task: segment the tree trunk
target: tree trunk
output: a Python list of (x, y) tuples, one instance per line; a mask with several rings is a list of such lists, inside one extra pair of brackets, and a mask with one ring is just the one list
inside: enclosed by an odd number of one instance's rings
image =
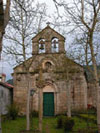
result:
[(42, 133), (42, 126), (43, 112), (43, 77), (42, 68), (40, 68), (39, 73), (39, 81), (41, 85), (39, 89), (39, 129), (40, 133)]
[(2, 109), (1, 104), (1, 100), (0, 102), (0, 133), (2, 133), (1, 122), (1, 107)]
[[(0, 23), (1, 25), (0, 25), (0, 57), (1, 57), (1, 51), (2, 51), (2, 41), (3, 41), (3, 35), (4, 35), (4, 25)], [(1, 21), (1, 20), (0, 20)], [(1, 58), (0, 59), (1, 59)]]
[[(31, 94), (30, 107), (30, 128), (34, 127), (33, 122), (33, 114), (32, 116), (33, 108), (33, 95)], [(30, 91), (30, 93), (31, 93), (31, 92)]]
[(26, 130), (29, 131), (30, 129), (30, 76), (28, 71), (27, 74), (27, 102), (26, 115), (26, 122), (27, 120), (26, 126)]
[(97, 119), (98, 129), (98, 133), (100, 133), (100, 88), (98, 84), (96, 88), (97, 88)]
[(97, 121), (98, 129), (98, 133), (100, 133), (100, 91), (99, 80), (97, 70), (96, 59), (95, 58), (93, 46), (92, 41), (93, 40), (91, 36), (89, 46), (90, 46), (91, 54), (93, 66), (94, 72), (93, 70), (94, 77), (94, 81), (97, 93)]
[(2, 47), (2, 43), (3, 37), (1, 31), (0, 33), (0, 61), (1, 59), (1, 55)]
[(4, 1), (0, 0), (0, 53), (2, 49), (2, 42), (4, 30), (4, 13), (3, 6), (3, 2)]
[(3, 0), (0, 0), (0, 53), (1, 55), (2, 47), (2, 43), (3, 37), (5, 30), (5, 29), (7, 25), (9, 20), (10, 8), (10, 0), (7, 0), (6, 5), (6, 7), (4, 11), (3, 4)]
[(40, 133), (42, 133), (42, 124), (43, 112), (43, 94), (42, 89), (43, 88), (39, 89), (39, 129)]
[(70, 117), (71, 117), (71, 96), (70, 92), (71, 86), (71, 82), (67, 81), (67, 99), (68, 97), (67, 102), (67, 116)]

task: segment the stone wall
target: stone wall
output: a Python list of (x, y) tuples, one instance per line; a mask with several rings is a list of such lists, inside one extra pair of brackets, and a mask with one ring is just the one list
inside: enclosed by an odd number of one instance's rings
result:
[(0, 106), (1, 114), (4, 114), (2, 115), (7, 114), (7, 106), (9, 106), (12, 102), (12, 98), (11, 91), (7, 88), (1, 85), (0, 86)]
[(94, 84), (90, 82), (91, 83), (88, 83), (87, 91), (88, 93), (87, 92), (88, 96), (87, 95), (88, 98), (88, 106), (92, 107), (96, 107), (97, 96), (97, 92)]
[[(87, 84), (85, 79), (84, 72), (82, 67), (74, 63), (74, 65), (72, 68), (72, 69), (74, 68), (78, 70), (79, 71), (70, 71), (70, 77), (69, 75), (71, 82), (70, 89), (71, 93), (71, 97), (72, 109), (86, 109), (87, 107)], [(60, 70), (62, 69), (57, 69), (62, 72), (59, 73), (52, 70), (50, 72), (48, 71), (43, 70), (43, 77), (45, 81), (45, 85), (46, 87), (48, 83), (52, 84), (53, 88), (55, 88), (54, 94), (55, 96), (55, 114), (64, 113), (66, 112), (67, 108), (67, 99), (68, 101), (67, 94), (67, 86), (66, 79), (63, 78), (63, 71)], [(21, 113), (25, 113), (26, 111), (27, 92), (27, 82), (26, 73), (22, 72), (23, 69), (22, 66), (16, 67), (14, 74), (14, 102), (16, 102), (20, 107)], [(56, 64), (61, 67), (59, 68), (62, 68), (62, 64), (60, 60), (61, 60), (62, 57), (63, 56), (58, 54), (53, 56), (51, 54), (49, 55), (40, 55), (36, 56), (36, 57), (30, 68), (30, 89), (34, 88), (36, 91), (36, 92), (33, 97), (33, 108), (34, 110), (38, 110), (38, 89), (36, 85), (38, 78), (39, 80), (38, 73), (37, 64), (41, 64), (46, 60), (52, 60), (52, 61), (54, 64), (54, 69), (56, 66), (55, 62), (59, 62)], [(49, 87), (48, 91), (50, 92), (53, 90)], [(38, 58), (38, 63), (37, 61), (35, 66), (35, 60), (36, 62)], [(33, 68), (35, 69), (32, 69)]]

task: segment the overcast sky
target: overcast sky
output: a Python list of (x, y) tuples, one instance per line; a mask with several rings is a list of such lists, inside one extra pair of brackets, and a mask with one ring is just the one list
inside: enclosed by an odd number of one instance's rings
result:
[[(10, 65), (6, 59), (7, 58), (3, 56), (1, 61), (0, 62), (0, 73), (5, 73), (6, 75), (6, 80), (13, 78), (11, 77), (11, 73), (13, 73), (13, 66)], [(40, 3), (46, 3), (47, 7), (47, 13), (51, 15), (53, 14), (56, 9), (54, 4), (52, 0), (36, 0)], [(52, 20), (48, 18), (48, 21), (50, 21)], [(7, 0), (3, 0), (5, 1)], [(46, 24), (45, 25), (46, 27)]]
[[(7, 76), (7, 80), (11, 78), (11, 73), (13, 73), (13, 66), (10, 65), (6, 59), (7, 58), (3, 56), (2, 58), (4, 59), (1, 61), (0, 62), (0, 73), (5, 73)], [(55, 4), (54, 6), (53, 0), (35, 0), (38, 1), (40, 3), (46, 3), (47, 7), (47, 13), (51, 15), (51, 16), (55, 14), (54, 12), (56, 11)], [(67, 38), (65, 35), (67, 42), (67, 46), (69, 46), (69, 43), (70, 45), (73, 37), (71, 36), (72, 37), (68, 37), (71, 35), (68, 36), (67, 34)], [(63, 8), (60, 8), (60, 13), (63, 13)], [(52, 22), (52, 19), (50, 18), (48, 18), (47, 21)], [(71, 2), (71, 0), (66, 0), (67, 2)], [(46, 24), (46, 22), (44, 25), (45, 28)], [(65, 28), (63, 28), (64, 30), (65, 32)], [(74, 37), (74, 34), (73, 35)], [(100, 55), (99, 56), (100, 58)]]

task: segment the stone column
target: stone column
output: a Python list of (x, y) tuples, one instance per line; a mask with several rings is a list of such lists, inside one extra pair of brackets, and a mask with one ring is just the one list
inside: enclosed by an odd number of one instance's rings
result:
[(38, 54), (39, 52), (39, 46), (38, 42), (32, 42), (32, 54)]
[(47, 53), (51, 53), (51, 49), (52, 45), (51, 47), (51, 41), (49, 40), (45, 42), (45, 52)]
[(60, 53), (65, 52), (64, 43), (64, 41), (60, 40), (59, 41), (59, 51)]

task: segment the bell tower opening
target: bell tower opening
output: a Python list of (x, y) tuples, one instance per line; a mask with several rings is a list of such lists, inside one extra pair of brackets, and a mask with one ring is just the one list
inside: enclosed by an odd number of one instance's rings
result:
[(39, 39), (39, 53), (45, 53), (45, 39)]
[(43, 54), (41, 53), (50, 54), (64, 53), (65, 55), (65, 50), (64, 46), (65, 38), (63, 36), (53, 29), (48, 25), (46, 26), (48, 27), (46, 27), (39, 33), (34, 37), (33, 37), (32, 41), (33, 49), (32, 53), (33, 55), (36, 54)]
[(53, 37), (51, 41), (52, 45), (51, 43), (51, 52), (53, 53), (57, 52), (58, 54), (59, 50), (59, 42), (58, 38), (54, 37)]

